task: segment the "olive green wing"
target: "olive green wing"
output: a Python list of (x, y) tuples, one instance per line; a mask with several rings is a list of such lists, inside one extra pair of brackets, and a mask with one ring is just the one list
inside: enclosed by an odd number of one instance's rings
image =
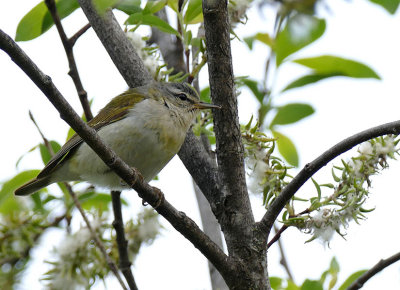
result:
[[(145, 97), (135, 89), (129, 89), (129, 90), (111, 100), (93, 119), (88, 122), (88, 125), (97, 131), (103, 127), (126, 117), (129, 109), (133, 107), (138, 103), (145, 99)], [(47, 176), (53, 172), (62, 162), (70, 157), (83, 141), (79, 135), (74, 134), (53, 157), (47, 164), (36, 178), (42, 178)]]

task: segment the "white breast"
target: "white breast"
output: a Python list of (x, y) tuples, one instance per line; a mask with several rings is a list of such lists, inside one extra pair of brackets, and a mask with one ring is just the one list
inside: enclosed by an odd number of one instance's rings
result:
[[(131, 110), (126, 118), (106, 126), (98, 131), (99, 136), (129, 165), (138, 169), (142, 174), (146, 181), (150, 181), (169, 161), (179, 150), (184, 140), (188, 128), (184, 128), (177, 125), (171, 117), (167, 108), (153, 100), (149, 99), (139, 103)], [(64, 177), (67, 170), (69, 175), (73, 176), (72, 180), (77, 180), (76, 175), (81, 180), (85, 180), (97, 185), (113, 189), (121, 189), (121, 179), (111, 171), (86, 143), (83, 143), (77, 151), (75, 156), (69, 160), (62, 170)]]

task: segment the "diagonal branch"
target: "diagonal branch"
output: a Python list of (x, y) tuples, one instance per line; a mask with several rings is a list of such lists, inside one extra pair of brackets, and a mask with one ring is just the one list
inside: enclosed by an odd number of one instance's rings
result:
[(172, 226), (194, 245), (205, 257), (211, 261), (223, 276), (234, 275), (236, 266), (210, 238), (201, 231), (194, 221), (189, 218), (182, 212), (177, 211), (170, 203), (161, 197), (163, 195), (161, 191), (145, 182), (138, 171), (130, 167), (102, 142), (95, 130), (82, 121), (51, 81), (50, 77), (44, 74), (9, 36), (0, 29), (0, 48), (6, 52), (18, 66), (22, 69), (46, 96), (59, 112), (62, 119), (66, 121), (99, 156), (99, 157), (131, 187), (137, 191), (139, 196), (152, 205), (156, 207), (157, 212), (159, 213), (170, 222)]
[(367, 271), (362, 275), (347, 288), (347, 290), (354, 290), (362, 288), (362, 287), (368, 280), (381, 271), (392, 264), (400, 260), (400, 252), (399, 252), (386, 259), (384, 259), (380, 260), (377, 264)]
[(257, 225), (257, 226), (263, 234), (263, 238), (266, 243), (270, 230), (279, 214), (286, 204), (294, 195), (303, 184), (312, 176), (329, 162), (343, 153), (351, 149), (355, 146), (373, 138), (389, 134), (400, 134), (400, 121), (393, 121), (395, 122), (388, 123), (365, 130), (354, 135), (338, 143), (326, 151), (321, 155), (311, 162), (305, 165), (305, 166), (282, 191), (281, 193), (269, 207), (262, 219)]
[[(84, 89), (80, 78), (75, 59), (73, 51), (73, 47), (77, 38), (76, 35), (73, 41), (68, 38), (61, 23), (61, 21), (56, 7), (55, 0), (45, 0), (45, 3), (48, 8), (57, 29), (66, 53), (70, 69), (69, 74), (73, 81), (77, 91), (84, 113), (86, 117), (87, 121), (91, 120), (93, 117), (87, 97), (87, 93)], [(82, 32), (87, 31), (85, 30), (81, 30)]]

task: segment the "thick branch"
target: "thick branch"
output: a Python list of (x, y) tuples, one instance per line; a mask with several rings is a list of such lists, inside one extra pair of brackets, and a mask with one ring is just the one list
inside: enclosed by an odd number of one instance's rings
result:
[(360, 289), (368, 280), (381, 271), (385, 268), (396, 262), (400, 260), (400, 252), (388, 258), (380, 260), (378, 263), (369, 270), (362, 275), (347, 288), (347, 290), (353, 290)]
[(61, 118), (65, 120), (79, 135), (99, 156), (105, 163), (108, 166), (118, 174), (125, 182), (138, 192), (138, 195), (153, 206), (157, 205), (156, 210), (165, 218), (187, 239), (197, 248), (201, 251), (204, 256), (212, 262), (223, 276), (235, 273), (235, 267), (231, 260), (224, 254), (222, 250), (205, 235), (194, 222), (183, 213), (176, 210), (169, 202), (164, 199), (159, 199), (162, 194), (160, 190), (151, 186), (143, 180), (139, 172), (135, 169), (131, 168), (101, 141), (95, 130), (82, 121), (51, 81), (50, 77), (45, 75), (7, 34), (0, 30), (0, 48), (6, 52), (12, 59), (30, 78), (41, 90), (60, 113)]
[(205, 34), (207, 49), (209, 78), (210, 82), (211, 96), (214, 103), (222, 105), (222, 109), (218, 110), (213, 110), (214, 122), (214, 129), (216, 137), (216, 145), (218, 165), (220, 180), (228, 193), (224, 202), (225, 207), (224, 218), (226, 221), (221, 224), (227, 240), (228, 250), (232, 251), (231, 245), (226, 230), (240, 238), (245, 239), (249, 237), (252, 225), (254, 220), (246, 187), (244, 165), (243, 148), (238, 117), (237, 98), (236, 99), (230, 44), (230, 26), (228, 18), (227, 5), (227, 1), (211, 1), (203, 0), (203, 7)]
[(129, 86), (130, 87), (135, 87), (143, 85), (150, 82), (152, 78), (150, 74), (144, 66), (143, 62), (138, 55), (115, 18), (111, 10), (105, 12), (104, 15), (100, 16), (93, 5), (92, 0), (77, 0), (97, 35), (102, 42), (108, 53), (121, 74)]
[(294, 195), (301, 186), (312, 176), (329, 162), (338, 156), (354, 147), (355, 146), (373, 138), (389, 134), (400, 134), (400, 121), (396, 121), (368, 129), (352, 136), (338, 143), (326, 151), (312, 162), (307, 164), (283, 190), (270, 206), (260, 222), (257, 226), (263, 232), (265, 243), (266, 243), (269, 233), (274, 222), (285, 205)]

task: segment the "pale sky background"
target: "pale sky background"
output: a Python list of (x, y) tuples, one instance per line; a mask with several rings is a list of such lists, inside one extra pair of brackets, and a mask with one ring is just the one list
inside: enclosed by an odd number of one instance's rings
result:
[[(289, 102), (306, 102), (313, 105), (316, 110), (314, 115), (293, 126), (283, 128), (282, 132), (291, 137), (300, 152), (302, 166), (342, 139), (367, 128), (398, 119), (400, 106), (398, 73), (400, 44), (399, 34), (400, 18), (398, 13), (394, 16), (365, 0), (343, 1), (326, 1), (328, 9), (321, 9), (321, 14), (327, 18), (327, 30), (324, 37), (296, 56), (301, 57), (331, 54), (361, 61), (369, 65), (382, 77), (382, 81), (336, 78), (290, 92), (276, 99), (277, 104), (285, 104)], [(317, 241), (303, 244), (311, 237), (293, 229), (286, 231), (282, 239), (295, 280), (299, 285), (306, 278), (317, 279), (328, 267), (332, 256), (336, 256), (341, 268), (339, 279), (340, 283), (355, 271), (371, 267), (382, 258), (386, 258), (399, 251), (400, 239), (398, 232), (397, 212), (400, 201), (398, 176), (400, 172), (400, 163), (391, 162), (391, 168), (373, 179), (372, 193), (367, 205), (377, 208), (359, 225), (351, 223), (345, 240), (340, 237), (335, 237), (328, 248)], [(17, 159), (42, 140), (27, 115), (29, 108), (46, 136), (61, 143), (65, 140), (68, 126), (59, 118), (58, 113), (31, 81), (24, 74), (4, 53), (0, 51), (0, 115), (2, 139), (0, 158), (0, 180), (5, 180), (22, 170), (42, 167), (38, 154), (31, 154), (22, 161), (18, 169), (14, 167)], [(143, 249), (136, 261), (133, 270), (139, 289), (210, 289), (206, 261), (196, 249), (164, 221), (163, 235), (151, 246)], [(91, 29), (75, 44), (76, 59), (83, 84), (90, 97), (95, 97), (93, 112), (97, 112), (113, 97), (126, 89), (126, 85)], [(68, 67), (66, 57), (56, 31), (53, 27), (49, 32), (32, 41), (19, 44), (44, 72), (52, 77), (54, 83), (80, 114), (81, 110), (74, 86), (67, 73)], [(185, 212), (200, 225), (200, 220), (189, 176), (177, 157), (160, 173), (160, 180), (152, 183), (162, 189), (168, 199), (177, 209)], [(249, 51), (245, 45), (235, 40), (233, 45), (234, 70), (236, 75), (248, 75), (256, 79), (263, 79), (263, 67), (268, 50), (262, 45), (256, 45), (254, 51)], [(59, 243), (64, 235), (61, 231), (53, 231), (44, 238), (43, 246), (34, 251), (34, 256), (38, 258), (20, 289), (41, 289), (45, 286), (38, 279), (47, 269), (42, 261), (52, 257), (47, 251)], [(36, 4), (38, 0), (6, 1), (0, 11), (0, 28), (14, 37), (18, 22)], [(393, 265), (367, 283), (363, 289), (400, 289), (400, 264)], [(242, 37), (270, 30), (273, 14), (267, 13), (261, 23), (257, 9), (251, 9), (248, 23), (237, 30), (238, 35)], [(280, 88), (306, 71), (298, 66), (285, 64), (276, 79), (276, 89)], [(256, 104), (245, 90), (239, 97), (241, 123), (245, 123), (256, 110)], [(81, 11), (77, 11), (63, 22), (68, 35), (72, 35), (87, 22)], [(269, 271), (271, 275), (286, 276), (280, 265), (278, 251), (274, 246), (269, 252)], [(125, 221), (140, 208), (141, 203), (133, 191), (124, 193), (123, 197), (131, 201), (131, 207), (125, 211)], [(332, 182), (330, 164), (316, 176), (320, 183)], [(252, 198), (255, 214), (258, 219), (265, 213), (259, 198)], [(313, 186), (306, 185), (300, 193), (315, 193)], [(109, 289), (114, 289), (115, 281), (110, 278)], [(124, 20), (124, 14), (118, 14), (120, 20)], [(99, 283), (95, 289), (102, 289), (103, 285)]]

